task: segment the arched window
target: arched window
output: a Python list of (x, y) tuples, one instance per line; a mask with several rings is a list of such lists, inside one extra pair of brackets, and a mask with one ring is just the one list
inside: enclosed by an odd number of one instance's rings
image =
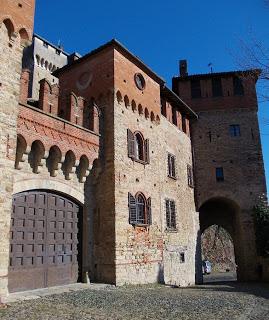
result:
[(144, 161), (144, 140), (142, 136), (138, 131), (136, 134), (135, 132), (135, 158), (139, 160)]
[(129, 223), (133, 225), (150, 225), (152, 224), (151, 213), (151, 198), (146, 199), (146, 198), (143, 193), (139, 192), (134, 196), (130, 193), (128, 194), (129, 212)]
[(133, 133), (132, 131), (128, 129), (127, 131), (128, 149), (128, 156), (134, 160), (135, 161), (141, 162), (145, 164), (149, 164), (149, 140), (147, 139), (145, 140), (141, 132), (136, 131), (138, 132)]

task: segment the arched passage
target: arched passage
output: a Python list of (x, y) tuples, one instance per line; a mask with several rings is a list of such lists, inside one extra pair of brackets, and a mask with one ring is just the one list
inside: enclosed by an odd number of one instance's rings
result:
[[(232, 200), (222, 197), (216, 197), (208, 200), (199, 208), (200, 229), (202, 236), (202, 251), (203, 259), (210, 260), (204, 255), (205, 251), (209, 252), (210, 248), (205, 247), (212, 245), (212, 241), (219, 242), (219, 248), (215, 247), (214, 258), (211, 256), (212, 263), (218, 263), (216, 261), (226, 260), (221, 255), (227, 254), (226, 263), (229, 258), (228, 256), (234, 254), (231, 258), (234, 262), (234, 270), (236, 265), (238, 266), (237, 270), (239, 273), (240, 267), (240, 249), (239, 244), (240, 230), (238, 222), (238, 218), (240, 213), (240, 206)], [(231, 252), (228, 254), (226, 251), (229, 244)], [(213, 270), (218, 268), (217, 266), (213, 266)], [(207, 242), (204, 238), (207, 233)], [(220, 242), (226, 241), (227, 245)], [(222, 237), (218, 232), (222, 232)], [(226, 264), (223, 262), (223, 267)]]
[(13, 196), (13, 207), (11, 219), (10, 260), (9, 267), (8, 284), (10, 292), (29, 290), (33, 289), (74, 283), (80, 280), (82, 265), (82, 205), (77, 201), (64, 194), (57, 193), (50, 190), (31, 190), (18, 193)]
[(212, 273), (216, 274), (224, 279), (235, 280), (236, 266), (235, 260), (234, 245), (233, 240), (230, 234), (223, 227), (216, 225), (212, 225), (205, 230), (201, 236), (202, 258), (203, 261), (210, 261), (212, 265)]

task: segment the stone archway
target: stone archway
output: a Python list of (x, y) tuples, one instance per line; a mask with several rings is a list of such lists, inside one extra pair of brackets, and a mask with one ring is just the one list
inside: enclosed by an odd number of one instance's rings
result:
[(242, 256), (243, 255), (241, 243), (239, 218), (241, 210), (238, 204), (232, 200), (222, 197), (216, 197), (208, 200), (202, 204), (199, 210), (200, 227), (201, 235), (209, 228), (214, 225), (218, 226), (226, 230), (231, 237), (233, 244), (234, 248), (235, 262), (237, 266), (237, 278), (240, 279), (241, 277), (240, 271), (244, 269), (243, 261)]

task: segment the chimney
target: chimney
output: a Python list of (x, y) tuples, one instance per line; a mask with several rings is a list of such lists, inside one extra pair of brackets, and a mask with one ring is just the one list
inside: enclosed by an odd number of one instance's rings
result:
[(81, 55), (79, 53), (75, 52), (71, 54), (68, 56), (68, 64), (70, 64), (79, 59), (80, 57), (81, 59)]
[(179, 62), (179, 66), (180, 76), (183, 77), (188, 76), (187, 67), (187, 60), (180, 60)]

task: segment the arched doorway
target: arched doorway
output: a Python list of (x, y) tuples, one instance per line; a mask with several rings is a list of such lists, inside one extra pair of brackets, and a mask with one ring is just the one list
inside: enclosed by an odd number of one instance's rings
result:
[[(240, 249), (239, 247), (240, 231), (238, 220), (240, 208), (234, 201), (223, 197), (216, 197), (208, 200), (200, 207), (199, 212), (201, 237), (202, 255), (202, 259), (208, 260), (214, 264), (219, 263), (219, 265), (213, 265), (212, 267), (213, 271), (225, 271), (229, 269), (235, 274), (230, 278), (233, 280), (239, 276), (238, 272), (240, 271)], [(229, 280), (229, 277), (220, 275), (220, 282), (226, 279)], [(224, 241), (225, 243), (220, 243)], [(210, 249), (212, 250), (210, 254)]]
[(74, 200), (64, 195), (52, 191), (42, 190), (32, 190), (13, 195), (13, 200), (11, 220), (10, 245), (9, 280), (8, 286), (10, 292), (29, 290), (33, 289), (67, 284), (78, 282), (81, 269), (82, 243), (82, 206)]

